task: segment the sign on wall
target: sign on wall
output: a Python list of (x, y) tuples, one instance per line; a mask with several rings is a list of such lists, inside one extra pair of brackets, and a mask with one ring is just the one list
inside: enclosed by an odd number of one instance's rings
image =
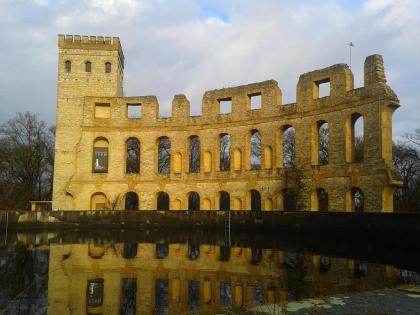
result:
[(90, 307), (97, 307), (102, 305), (103, 303), (103, 289), (104, 291), (103, 279), (96, 279), (88, 281), (87, 294), (87, 306)]
[(94, 148), (93, 153), (93, 172), (98, 173), (107, 173), (108, 171), (108, 148)]

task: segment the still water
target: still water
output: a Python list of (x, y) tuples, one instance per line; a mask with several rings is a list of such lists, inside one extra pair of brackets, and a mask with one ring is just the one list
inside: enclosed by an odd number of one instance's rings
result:
[(420, 265), (418, 250), (410, 253), (398, 246), (391, 248), (381, 247), (380, 242), (366, 243), (362, 246), (357, 242), (295, 237), (281, 237), (274, 235), (260, 235), (238, 234), (229, 238), (217, 233), (195, 232), (190, 233), (147, 231), (134, 233), (115, 232), (97, 232), (87, 235), (73, 232), (40, 234), (11, 234), (0, 247), (0, 314), (235, 314), (285, 314), (292, 302), (329, 296), (396, 287), (404, 283), (418, 281), (417, 269)]

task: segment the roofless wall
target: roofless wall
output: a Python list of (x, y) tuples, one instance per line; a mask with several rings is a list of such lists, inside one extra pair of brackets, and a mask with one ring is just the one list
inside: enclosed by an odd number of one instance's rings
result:
[[(172, 104), (172, 117), (159, 118), (159, 105), (155, 96), (122, 97), (123, 55), (119, 40), (96, 37), (59, 36), (59, 47), (56, 158), (54, 184), (53, 208), (62, 210), (77, 209), (177, 210), (181, 209), (279, 211), (288, 210), (341, 211), (392, 211), (392, 193), (401, 183), (392, 163), (392, 113), (399, 105), (398, 99), (386, 82), (382, 57), (377, 55), (366, 57), (364, 73), (365, 85), (359, 89), (353, 89), (353, 74), (347, 65), (340, 64), (303, 74), (299, 78), (296, 91), (296, 104), (282, 104), (282, 93), (275, 80), (204, 92), (202, 100), (202, 116), (190, 116), (190, 103), (185, 95), (175, 95)], [(355, 135), (355, 121), (363, 119), (363, 139)]]

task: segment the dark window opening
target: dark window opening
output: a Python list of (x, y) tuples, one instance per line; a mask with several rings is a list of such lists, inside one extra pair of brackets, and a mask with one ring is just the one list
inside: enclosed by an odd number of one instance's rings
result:
[(123, 252), (123, 258), (128, 259), (132, 259), (136, 257), (137, 253), (137, 243), (133, 242), (129, 242), (131, 243), (124, 243)]
[(200, 171), (200, 138), (197, 136), (191, 136), (189, 140), (190, 140), (189, 145), (189, 172), (192, 173), (199, 173)]
[(125, 196), (125, 210), (138, 210), (139, 206), (139, 204), (138, 195), (134, 192), (127, 192)]
[(318, 205), (318, 210), (320, 211), (327, 212), (329, 209), (328, 198), (328, 194), (325, 189), (321, 188), (317, 188), (316, 193), (317, 193)]
[(161, 211), (165, 210), (169, 210), (169, 195), (165, 192), (159, 192), (157, 198), (157, 210), (161, 210)]
[(231, 146), (230, 135), (228, 134), (221, 134), (220, 137), (220, 171), (228, 171), (230, 170), (231, 150)]
[(155, 284), (155, 309), (158, 313), (159, 314), (168, 314), (169, 308), (168, 291), (169, 293), (169, 283), (168, 279), (156, 279)]
[(252, 130), (251, 133), (250, 145), (251, 147), (251, 169), (260, 169), (261, 167), (261, 136), (258, 130)]
[(295, 191), (294, 191), (290, 189), (286, 189), (284, 190), (283, 191), (283, 199), (284, 211), (297, 211), (296, 195)]
[(363, 212), (364, 210), (364, 196), (362, 191), (358, 188), (353, 188), (351, 189), (352, 207), (352, 211), (357, 212)]
[(105, 73), (111, 73), (111, 63), (107, 62), (106, 64), (105, 62)]
[(251, 190), (251, 211), (261, 211), (261, 197), (260, 193), (256, 190)]
[(160, 137), (158, 141), (158, 173), (161, 174), (169, 174), (170, 172), (171, 147), (171, 143), (168, 137)]
[(282, 146), (283, 154), (283, 166), (287, 168), (290, 168), (294, 166), (295, 154), (295, 128), (290, 126), (286, 126), (284, 130), (283, 135), (283, 148)]
[(121, 303), (120, 314), (129, 315), (135, 315), (136, 313), (136, 306), (137, 280), (135, 279), (123, 279), (122, 286), (122, 299)]
[(232, 305), (232, 293), (231, 284), (229, 283), (220, 283), (220, 301), (221, 305), (225, 306), (229, 306)]
[(200, 197), (198, 193), (196, 192), (191, 192), (189, 193), (188, 202), (188, 210), (193, 211), (200, 210)]
[(87, 61), (85, 64), (85, 72), (91, 72), (91, 62)]
[(139, 173), (140, 171), (140, 142), (135, 138), (130, 138), (129, 140), (128, 138), (126, 145), (127, 149), (126, 156), (126, 173), (128, 174), (132, 174)]
[(66, 61), (65, 64), (65, 72), (70, 73), (71, 71), (71, 61)]
[(230, 194), (225, 191), (221, 191), (219, 194), (219, 209), (222, 211), (229, 211), (230, 209)]
[(156, 244), (156, 258), (161, 259), (166, 258), (168, 256), (169, 252), (169, 248), (168, 244), (161, 243), (157, 243), (159, 244)]
[(199, 308), (200, 304), (200, 283), (199, 281), (189, 280), (188, 283), (188, 309), (193, 310), (195, 310)]
[(325, 165), (329, 163), (329, 128), (328, 123), (324, 121), (320, 121), (319, 123), (318, 121), (318, 153), (319, 165)]

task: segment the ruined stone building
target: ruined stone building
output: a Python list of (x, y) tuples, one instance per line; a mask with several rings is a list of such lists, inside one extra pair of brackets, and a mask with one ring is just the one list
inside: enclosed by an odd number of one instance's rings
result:
[[(185, 95), (175, 95), (172, 105), (172, 115), (168, 118), (160, 118), (158, 101), (155, 96), (123, 96), (124, 56), (119, 38), (59, 35), (58, 85), (53, 209), (68, 210), (98, 210), (102, 209), (157, 210), (254, 210), (393, 211), (393, 190), (402, 184), (392, 162), (392, 114), (399, 105), (399, 100), (386, 81), (382, 57), (378, 55), (367, 56), (364, 66), (364, 87), (353, 89), (353, 73), (345, 63), (302, 74), (297, 82), (296, 103), (282, 104), (282, 93), (275, 80), (204, 92), (202, 100), (202, 116), (190, 116), (190, 104)], [(363, 142), (355, 137), (355, 123), (363, 119)], [(319, 93), (326, 89), (325, 95)]]

